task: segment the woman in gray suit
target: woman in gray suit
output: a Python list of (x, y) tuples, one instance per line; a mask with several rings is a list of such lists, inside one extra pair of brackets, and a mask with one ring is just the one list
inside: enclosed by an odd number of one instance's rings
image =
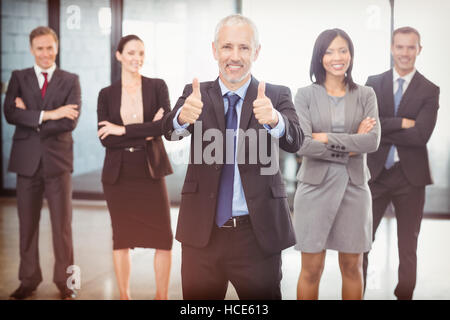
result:
[(295, 100), (296, 109), (306, 138), (298, 154), (303, 156), (302, 164), (297, 176), (299, 182), (294, 201), (294, 224), (297, 240), (296, 249), (302, 251), (302, 263), (297, 290), (297, 299), (317, 299), (319, 284), (324, 265), (326, 249), (330, 249), (339, 251), (339, 262), (342, 278), (342, 299), (363, 299), (362, 254), (370, 250), (372, 241), (372, 219), (371, 196), (368, 184), (370, 174), (366, 164), (366, 154), (377, 150), (380, 139), (380, 132), (376, 96), (371, 88), (355, 84), (351, 75), (354, 53), (352, 41), (344, 31), (339, 29), (331, 29), (321, 33), (315, 43), (310, 69), (311, 85), (298, 90)]

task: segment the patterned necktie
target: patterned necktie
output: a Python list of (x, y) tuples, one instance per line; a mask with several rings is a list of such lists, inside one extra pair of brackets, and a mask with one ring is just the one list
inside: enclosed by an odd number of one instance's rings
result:
[(44, 83), (41, 89), (41, 95), (44, 100), (44, 98), (47, 90), (48, 82), (48, 77), (47, 79), (48, 73), (46, 72), (42, 72), (42, 73), (44, 77), (45, 78)]
[[(233, 155), (233, 163), (224, 163), (221, 174), (219, 185), (219, 190), (216, 217), (216, 224), (220, 227), (232, 217), (233, 186), (234, 182), (234, 175), (235, 169), (234, 160), (236, 137), (232, 139), (226, 139), (226, 147), (225, 154), (230, 153)], [(240, 98), (237, 94), (231, 94), (226, 96), (228, 103), (228, 108), (226, 116), (226, 129), (231, 129), (236, 131), (237, 127), (237, 118), (236, 105)]]
[[(400, 78), (397, 79), (398, 83), (398, 88), (394, 96), (394, 111), (396, 117), (398, 110), (399, 106), (403, 93), (403, 85), (405, 81), (404, 79)], [(394, 165), (395, 161), (395, 156), (394, 158), (395, 152), (395, 146), (391, 145), (385, 164), (385, 169), (389, 169)]]

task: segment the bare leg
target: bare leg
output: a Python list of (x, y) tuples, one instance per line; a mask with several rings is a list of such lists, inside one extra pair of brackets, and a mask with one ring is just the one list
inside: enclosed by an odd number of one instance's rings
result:
[(129, 248), (125, 249), (113, 250), (113, 255), (114, 267), (117, 281), (119, 289), (120, 297), (121, 300), (131, 300), (130, 293), (129, 284), (130, 280), (131, 260), (129, 250)]
[(352, 254), (339, 252), (339, 262), (342, 278), (342, 300), (361, 300), (363, 297), (363, 275), (362, 266), (363, 254)]
[(155, 300), (168, 300), (168, 293), (169, 281), (171, 265), (171, 250), (166, 250), (156, 249), (155, 254), (154, 261), (154, 265), (156, 284), (156, 293)]
[(326, 250), (319, 253), (306, 253), (302, 252), (302, 265), (297, 287), (297, 299), (302, 300), (318, 300), (319, 287), (320, 281), (324, 266)]

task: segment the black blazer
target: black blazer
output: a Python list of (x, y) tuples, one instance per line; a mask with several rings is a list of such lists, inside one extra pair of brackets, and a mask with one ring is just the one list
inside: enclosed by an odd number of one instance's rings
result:
[[(122, 136), (113, 136), (111, 135), (100, 141), (106, 149), (104, 164), (102, 174), (102, 182), (111, 184), (115, 183), (119, 176), (123, 152), (128, 152), (123, 149), (129, 147), (142, 147), (146, 148), (147, 161), (151, 177), (156, 179), (161, 178), (172, 173), (173, 171), (171, 166), (161, 138), (162, 133), (161, 126), (162, 120), (152, 121), (159, 108), (163, 108), (165, 113), (170, 112), (170, 104), (168, 90), (167, 86), (163, 80), (148, 78), (142, 76), (142, 88), (144, 115), (144, 122), (139, 124), (134, 124), (126, 125), (126, 134)], [(120, 113), (122, 88), (121, 83), (121, 79), (110, 86), (102, 89), (99, 93), (97, 115), (98, 113), (98, 122), (105, 121), (124, 126)], [(146, 141), (145, 138), (153, 135), (154, 140)]]
[[(261, 175), (261, 168), (271, 166), (262, 162), (259, 156), (255, 164), (249, 164), (249, 143), (242, 144), (242, 141), (238, 141), (238, 158), (243, 154), (246, 159), (246, 163), (238, 165), (253, 230), (260, 245), (266, 252), (275, 253), (296, 243), (293, 231), (285, 186), (279, 168), (274, 175)], [(176, 235), (176, 239), (184, 244), (196, 247), (203, 247), (207, 245), (215, 223), (216, 207), (222, 164), (193, 163), (194, 141), (201, 138), (193, 129), (193, 124), (187, 128), (191, 133), (191, 162), (188, 166), (186, 177), (183, 187)], [(286, 128), (284, 136), (279, 139), (279, 146), (284, 150), (292, 153), (298, 151), (303, 141), (303, 135), (292, 100), (290, 90), (286, 87), (266, 84), (266, 94), (271, 100), (274, 106), (281, 114), (285, 122)], [(206, 129), (213, 128), (220, 129), (225, 137), (225, 120), (223, 100), (218, 80), (211, 82), (204, 82), (200, 84), (201, 95), (204, 106), (198, 121), (202, 121), (202, 134)], [(252, 78), (243, 103), (240, 121), (240, 129), (262, 129), (265, 133), (270, 151), (270, 135), (256, 119), (253, 113), (253, 102), (257, 97), (258, 80)], [(172, 121), (179, 108), (183, 105), (185, 100), (192, 93), (192, 85), (187, 85), (171, 113), (167, 114), (163, 120), (163, 130), (168, 140), (174, 132)], [(202, 143), (202, 152), (211, 143), (207, 141)], [(260, 144), (260, 138), (257, 134), (257, 143)]]
[[(402, 169), (410, 184), (416, 186), (421, 186), (432, 184), (432, 179), (430, 171), (426, 145), (435, 127), (439, 105), (439, 88), (417, 71), (411, 81), (401, 100), (396, 117), (394, 113), (393, 74), (392, 69), (381, 74), (369, 77), (366, 84), (374, 89), (377, 96), (382, 135), (379, 149), (375, 152), (368, 155), (368, 164), (371, 174), (372, 180), (376, 180), (382, 171), (392, 144), (396, 146)], [(415, 126), (407, 129), (401, 129), (402, 118), (407, 118), (415, 120)]]
[[(43, 100), (34, 68), (22, 69), (24, 70), (13, 71), (8, 87), (4, 104), (4, 112), (7, 122), (16, 126), (14, 134), (8, 170), (26, 176), (34, 175), (41, 159), (45, 175), (49, 177), (73, 171), (73, 141), (71, 132), (76, 128), (77, 120), (64, 119), (47, 121), (39, 125), (39, 118), (42, 110), (52, 110), (68, 104), (76, 104), (81, 111), (81, 93), (78, 75), (56, 68), (47, 88), (45, 97)], [(27, 107), (27, 111), (15, 107), (15, 97), (21, 97)]]

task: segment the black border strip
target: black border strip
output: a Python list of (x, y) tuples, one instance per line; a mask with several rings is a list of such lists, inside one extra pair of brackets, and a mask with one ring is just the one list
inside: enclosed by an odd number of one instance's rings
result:
[(119, 41), (122, 36), (122, 31), (123, 9), (123, 0), (111, 0), (111, 15), (112, 19), (111, 24), (111, 58), (111, 84), (119, 80), (120, 80), (121, 74), (121, 68), (119, 62), (116, 60), (115, 55), (116, 49)]
[[(59, 40), (60, 38), (60, 27), (61, 5), (60, 0), (47, 0), (48, 8), (48, 26), (52, 29), (54, 30), (58, 37)], [(59, 53), (56, 57), (56, 65), (60, 67), (60, 55)]]

